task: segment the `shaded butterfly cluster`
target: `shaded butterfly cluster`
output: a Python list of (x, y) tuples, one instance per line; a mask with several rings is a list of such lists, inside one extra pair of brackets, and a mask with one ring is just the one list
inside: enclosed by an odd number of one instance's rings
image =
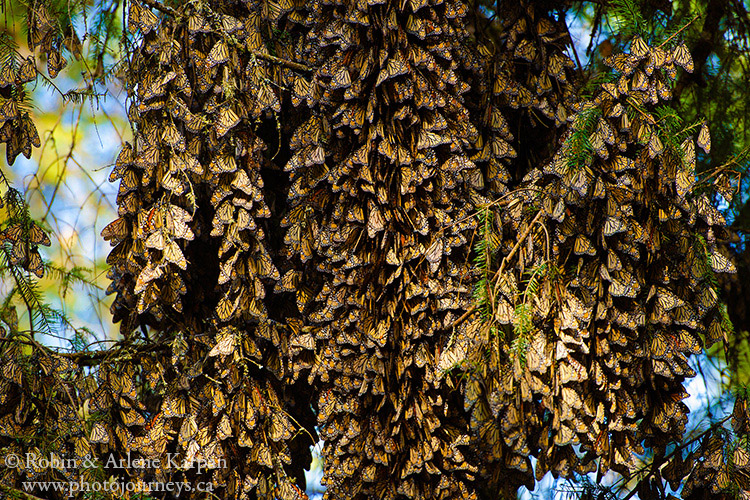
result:
[(405, 1), (401, 6), (378, 1), (314, 3), (305, 21), (310, 31), (299, 41), (304, 62), (315, 69), (310, 80), (296, 80), (292, 95), (293, 103), (309, 110), (306, 121), (296, 129), (289, 143), (293, 154), (285, 169), (290, 173), (289, 211), (284, 217), (286, 249), (294, 265), (282, 278), (283, 291), (296, 291), (299, 311), (309, 324), (290, 339), (302, 362), (311, 364), (308, 379), (318, 390), (317, 419), (324, 448), (326, 498), (476, 498), (473, 484), (478, 465), (464, 453), (469, 440), (465, 419), (453, 393), (441, 385), (434, 360), (451, 333), (450, 325), (470, 303), (469, 241), (475, 222), (471, 214), (483, 198), (479, 191), (485, 186), (480, 170), (471, 159), (480, 138), (465, 103), (467, 73), (478, 69), (479, 60), (470, 52), (464, 19), (469, 9), (462, 1)]
[[(486, 189), (492, 203), (478, 207), (481, 216), (476, 238), (485, 251), (474, 257), (474, 264), (493, 277), (473, 281), (475, 303), (485, 301), (491, 305), (480, 305), (481, 311), (467, 317), (466, 334), (455, 336), (438, 359), (439, 369), (458, 384), (463, 397), (462, 406), (469, 415), (473, 451), (479, 456), (482, 494), (490, 496), (500, 491), (512, 496), (521, 484), (533, 489), (534, 481), (530, 457), (545, 449), (543, 423), (547, 418), (532, 390), (545, 391), (543, 381), (532, 377), (520, 357), (508, 353), (527, 349), (528, 340), (514, 331), (520, 320), (521, 290), (526, 271), (550, 256), (541, 248), (545, 243), (534, 230), (539, 228), (536, 215), (540, 200), (546, 196), (544, 188), (533, 182), (538, 162), (552, 154), (572, 115), (578, 108), (573, 64), (564, 52), (569, 40), (566, 27), (542, 6), (532, 2), (522, 2), (504, 11), (500, 44), (495, 48), (488, 44), (478, 46), (484, 62), (478, 80), (490, 97), (490, 106), (479, 105), (478, 111), (484, 120), (485, 146), (473, 158), (481, 165), (488, 183)], [(513, 267), (499, 261), (506, 258), (512, 259)], [(562, 455), (558, 463), (566, 462)], [(528, 245), (527, 238), (536, 242)]]
[[(188, 481), (209, 481), (230, 498), (298, 497), (304, 462), (314, 441), (310, 410), (304, 406), (305, 395), (295, 404), (295, 394), (279, 385), (289, 367), (284, 356), (287, 330), (270, 318), (265, 304), (266, 288), (280, 278), (261, 221), (271, 215), (264, 196), (263, 168), (274, 168), (255, 129), (281, 108), (273, 84), (283, 76), (251, 51), (265, 47), (261, 29), (274, 22), (260, 4), (244, 3), (185, 7), (180, 16), (158, 16), (136, 1), (129, 5), (128, 29), (142, 38), (128, 65), (132, 101), (128, 113), (135, 130), (134, 144), (123, 147), (110, 178), (121, 181), (118, 196), (119, 218), (104, 229), (103, 236), (115, 246), (110, 255), (114, 314), (126, 335), (136, 335), (135, 328), (144, 323), (161, 331), (172, 355), (156, 359), (155, 377), (138, 390), (153, 397), (153, 407), (135, 412), (133, 421), (115, 429), (116, 449), (128, 449), (147, 458), (178, 452), (185, 471), (163, 470), (158, 477)], [(208, 476), (196, 467), (196, 460), (210, 463)], [(121, 417), (136, 408), (119, 407)]]
[[(311, 462), (309, 447), (321, 438), (326, 498), (496, 498), (551, 474), (567, 478), (593, 471), (631, 473), (646, 448), (669, 460), (662, 477), (675, 484), (686, 477), (695, 497), (728, 486), (733, 474), (746, 479), (747, 458), (720, 433), (707, 433), (700, 446), (686, 455), (666, 448), (684, 435), (689, 356), (723, 338), (724, 319), (712, 275), (734, 270), (717, 243), (725, 234), (724, 220), (695, 182), (695, 148), (710, 149), (708, 129), (685, 130), (663, 113), (678, 66), (693, 70), (684, 44), (651, 45), (636, 37), (629, 52), (609, 58), (612, 77), (587, 97), (565, 48), (570, 42), (565, 24), (541, 1), (504, 5), (496, 23), (477, 31), (485, 16), (459, 0), (363, 0), (210, 2), (176, 5), (134, 0), (127, 3), (128, 57), (125, 74), (134, 139), (119, 153), (109, 181), (118, 182), (118, 217), (101, 234), (114, 247), (108, 258), (112, 312), (126, 340), (111, 358), (72, 357), (80, 366), (39, 358), (40, 369), (57, 377), (47, 388), (63, 439), (25, 444), (64, 455), (161, 459), (175, 453), (180, 466), (125, 470), (120, 476), (152, 481), (210, 482), (219, 498), (305, 499), (303, 471)], [(3, 370), (8, 408), (0, 422), (4, 435), (48, 423), (44, 412), (25, 413), (24, 378), (13, 360)], [(53, 67), (64, 65), (42, 9), (30, 17), (30, 40), (52, 53)], [(4, 230), (4, 240), (25, 249), (49, 242), (38, 226), (23, 221)], [(739, 399), (734, 432), (746, 432), (747, 411)], [(39, 471), (14, 471), (8, 482), (45, 476)], [(656, 499), (661, 490), (644, 480), (640, 497)], [(82, 471), (86, 480), (102, 479), (103, 470)], [(14, 72), (10, 95), (22, 92)], [(19, 345), (2, 359), (22, 358)], [(27, 123), (11, 114), (4, 125)], [(95, 376), (79, 367), (97, 363)]]
[[(657, 124), (659, 104), (671, 97), (669, 81), (675, 77), (677, 64), (692, 72), (692, 62), (684, 44), (671, 49), (649, 46), (636, 37), (628, 54), (617, 55), (606, 62), (615, 68), (615, 77), (590, 98), (574, 104), (567, 128), (551, 161), (529, 172), (521, 183), (522, 205), (539, 208), (538, 214), (521, 222), (522, 234), (503, 247), (498, 258), (504, 259), (491, 285), (492, 314), (489, 322), (497, 326), (480, 330), (479, 343), (463, 342), (446, 351), (442, 366), (460, 363), (469, 376), (463, 386), (467, 408), (473, 407), (472, 426), (477, 429), (491, 460), (505, 459), (492, 475), (503, 478), (504, 468), (517, 470), (517, 481), (530, 487), (549, 470), (556, 477), (614, 470), (628, 477), (637, 468), (645, 446), (663, 458), (667, 445), (682, 437), (687, 421), (684, 380), (695, 375), (686, 358), (723, 338), (723, 320), (712, 275), (735, 270), (718, 248), (715, 238), (724, 236), (724, 220), (704, 193), (695, 191), (695, 138)], [(704, 125), (697, 135), (697, 145), (707, 153), (711, 142)], [(672, 465), (670, 482), (686, 476), (691, 470)], [(726, 479), (732, 466), (723, 460), (713, 472)], [(641, 490), (642, 498), (659, 498), (660, 488)], [(520, 344), (524, 353), (508, 356), (501, 354)], [(514, 209), (509, 208), (503, 221), (512, 221)], [(467, 366), (466, 359), (480, 365), (478, 370)], [(727, 480), (717, 489), (712, 486), (714, 494), (729, 485)], [(538, 459), (533, 471), (527, 458)]]
[[(208, 131), (208, 151), (188, 183), (174, 182), (165, 171), (158, 189), (185, 200), (186, 224), (200, 228), (193, 216), (212, 222), (208, 241), (218, 241), (218, 286), (209, 292), (203, 282), (186, 285), (186, 296), (217, 297), (207, 342), (217, 362), (236, 353), (234, 325), (259, 322), (253, 333), (289, 350), (292, 382), (304, 376), (315, 387), (317, 423), (324, 445), (326, 495), (333, 498), (477, 496), (476, 475), (491, 480), (478, 490), (513, 490), (550, 470), (563, 477), (596, 469), (628, 472), (641, 446), (658, 447), (683, 434), (685, 418), (683, 379), (691, 374), (684, 357), (700, 350), (699, 327), (688, 309), (700, 296), (714, 335), (720, 322), (715, 295), (698, 263), (703, 255), (722, 262), (711, 240), (722, 223), (705, 198), (687, 201), (690, 160), (661, 143), (651, 112), (668, 94), (675, 53), (634, 43), (635, 53), (612, 60), (623, 75), (588, 102), (576, 101), (568, 59), (563, 52), (567, 37), (555, 20), (527, 5), (509, 14), (509, 29), (499, 52), (466, 50), (465, 7), (459, 3), (408, 3), (402, 7), (362, 2), (307, 5), (287, 18), (306, 29), (284, 50), (313, 71), (309, 76), (280, 69), (276, 80), (290, 89), (291, 105), (303, 111), (289, 138), (288, 193), (280, 224), (286, 228), (281, 256), (269, 253), (258, 218), (279, 216), (265, 207), (260, 169), (265, 157), (261, 140), (235, 133), (266, 110), (282, 110), (266, 78), (251, 72), (234, 81), (217, 70), (245, 66), (225, 34), (213, 39), (211, 23), (194, 15), (188, 17), (188, 36), (203, 33), (212, 40), (187, 63), (216, 125)], [(563, 270), (543, 290), (526, 335), (527, 359), (507, 359), (478, 316), (455, 323), (468, 308), (475, 275), (468, 264), (476, 211), (517, 183), (512, 174), (525, 177), (497, 217), (506, 228), (500, 246), (516, 265), (498, 280), (496, 320), (506, 329), (518, 321), (517, 301), (524, 270), (548, 259)], [(138, 271), (132, 296), (122, 308), (134, 321), (149, 313), (160, 326), (163, 279), (182, 267), (152, 241)], [(546, 125), (561, 145), (551, 162), (526, 154), (519, 166), (509, 123), (528, 134)], [(179, 81), (177, 67), (162, 76), (152, 72), (138, 82), (142, 112), (177, 109), (167, 85)], [(287, 320), (288, 343), (266, 316), (264, 283), (272, 282), (276, 293), (295, 293), (298, 312)], [(490, 362), (454, 389), (445, 372), (472, 359)], [(216, 426), (217, 440), (227, 425), (220, 411), (203, 420), (184, 419), (180, 431)], [(678, 255), (665, 255), (651, 239), (657, 231), (660, 239), (694, 238)], [(204, 212), (190, 189), (204, 181), (209, 188), (212, 209)], [(486, 90), (493, 105), (480, 111), (466, 81)], [(147, 227), (146, 241), (159, 233), (147, 228), (158, 212), (142, 209), (134, 233)], [(168, 125), (159, 128), (171, 159), (181, 147)], [(587, 157), (575, 143), (584, 134), (591, 147)], [(214, 450), (210, 435), (192, 450)], [(472, 127), (472, 115), (481, 115), (485, 130)], [(279, 20), (291, 5), (268, 10)], [(683, 210), (688, 224), (680, 226), (674, 210)], [(235, 99), (249, 99), (242, 109), (227, 104)], [(274, 353), (257, 358), (275, 367)], [(535, 139), (517, 138), (527, 150)], [(155, 81), (165, 89), (150, 95)], [(534, 473), (528, 458), (539, 459)], [(167, 305), (180, 312), (179, 300)]]
[[(37, 64), (34, 49), (41, 48), (41, 54), (47, 55), (47, 66), (49, 77), (54, 78), (65, 64), (64, 58), (56, 51), (52, 51), (52, 46), (61, 43), (62, 37), (57, 28), (51, 20), (46, 7), (42, 5), (35, 11), (29, 10), (28, 19), (29, 32), (28, 41), (32, 54), (24, 58), (15, 51), (5, 47), (0, 62), (0, 144), (5, 144), (7, 165), (12, 165), (20, 153), (27, 158), (31, 158), (32, 148), (41, 146), (39, 134), (27, 108), (27, 84), (38, 81)], [(15, 191), (9, 189), (4, 202), (0, 199), (0, 209), (6, 204), (10, 216), (5, 227), (0, 233), (0, 243), (9, 242), (9, 265), (19, 267), (33, 273), (41, 278), (45, 272), (41, 256), (38, 251), (38, 245), (50, 246), (49, 236), (30, 219), (22, 200)]]
[(45, 467), (41, 459), (55, 459), (70, 458), (81, 461), (91, 450), (87, 438), (82, 428), (83, 415), (76, 410), (84, 405), (79, 388), (89, 386), (95, 381), (86, 375), (74, 359), (40, 348), (30, 353), (31, 343), (11, 342), (20, 335), (18, 315), (14, 306), (5, 310), (1, 318), (6, 327), (0, 327), (0, 442), (0, 459), (4, 465), (0, 472), (0, 485), (13, 485), (25, 481), (55, 480), (60, 481), (81, 481), (81, 470), (71, 467)]
[(29, 218), (27, 213), (22, 209), (22, 205), (12, 195), (8, 202), (8, 207), (14, 207), (19, 208), (9, 222), (0, 233), (0, 245), (8, 243), (8, 261), (11, 266), (17, 266), (30, 272), (41, 278), (44, 274), (44, 264), (38, 249), (38, 245), (50, 246), (51, 242), (47, 233), (37, 224)]
[(67, 63), (60, 50), (65, 39), (50, 13), (48, 6), (41, 2), (35, 2), (33, 8), (27, 8), (28, 46), (32, 54), (24, 58), (14, 50), (4, 49), (3, 59), (0, 64), (0, 144), (6, 143), (6, 156), (8, 164), (13, 164), (17, 156), (22, 153), (26, 158), (30, 158), (33, 147), (40, 147), (40, 137), (31, 117), (26, 109), (26, 83), (37, 81), (37, 59), (35, 52), (38, 48), (40, 56), (46, 57), (48, 76), (54, 79)]

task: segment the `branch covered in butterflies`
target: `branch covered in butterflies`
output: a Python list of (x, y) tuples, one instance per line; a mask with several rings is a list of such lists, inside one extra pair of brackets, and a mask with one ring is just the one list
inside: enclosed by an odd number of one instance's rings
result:
[[(31, 339), (28, 340), (16, 337), (0, 338), (0, 342), (16, 342), (49, 352), (57, 356), (64, 357), (73, 361), (80, 366), (96, 366), (105, 360), (119, 358), (118, 354), (130, 346), (128, 344), (120, 343), (107, 350), (95, 351), (86, 351), (70, 353), (56, 351)], [(138, 347), (129, 355), (132, 356), (157, 351), (159, 352), (167, 350), (170, 346), (166, 343), (148, 343)]]
[(313, 69), (305, 65), (284, 59), (254, 50), (249, 50), (254, 56), (268, 61), (277, 64), (284, 66), (297, 71), (309, 72)]
[[(313, 69), (305, 65), (284, 59), (252, 49), (250, 51), (255, 57), (299, 71), (309, 72)], [(148, 6), (165, 14), (175, 17), (180, 17), (179, 13), (170, 7), (162, 4), (155, 0), (139, 0)]]
[(681, 453), (682, 450), (709, 434), (721, 426), (733, 416), (730, 414), (721, 420), (711, 425), (708, 429), (689, 440), (678, 445), (675, 449), (662, 459), (655, 469), (656, 462), (652, 462), (646, 465), (637, 473), (631, 476), (634, 477), (647, 469), (650, 469), (648, 473), (639, 482), (622, 500), (628, 500), (634, 496), (637, 493), (639, 484), (653, 476), (656, 470), (660, 470), (676, 453)]
[(520, 248), (522, 243), (524, 243), (526, 239), (529, 235), (532, 229), (539, 221), (543, 214), (543, 210), (540, 210), (528, 226), (509, 253), (508, 255), (503, 258), (499, 268), (493, 277), (493, 279), (496, 283), (495, 289), (493, 291), (493, 300), (497, 293), (500, 284), (499, 277), (504, 273), (506, 265), (515, 255)]
[[(539, 220), (544, 213), (540, 210), (513, 247), (507, 256), (503, 258), (500, 267), (493, 277), (493, 281), (498, 281), (499, 276), (503, 273), (507, 262), (514, 257), (515, 253), (520, 249), (520, 245), (524, 242), (529, 235), (534, 225), (539, 222)], [(474, 305), (452, 323), (451, 328), (454, 328), (466, 320), (470, 315), (476, 311), (478, 305)], [(497, 294), (497, 285), (494, 291)]]
[[(127, 345), (119, 345), (107, 350), (97, 351), (91, 351), (71, 353), (58, 353), (58, 355), (65, 357), (74, 361), (80, 366), (95, 366), (107, 359), (118, 358), (119, 347), (127, 347)], [(162, 343), (150, 343), (139, 346), (130, 356), (142, 354), (149, 352), (159, 351), (159, 352), (167, 350), (170, 344)]]

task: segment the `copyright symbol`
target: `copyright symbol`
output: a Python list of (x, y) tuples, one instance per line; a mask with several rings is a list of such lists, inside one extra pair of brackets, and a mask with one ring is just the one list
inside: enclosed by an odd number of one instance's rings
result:
[(20, 465), (21, 461), (21, 459), (18, 455), (14, 454), (10, 454), (5, 457), (4, 462), (5, 466), (9, 468), (16, 468)]

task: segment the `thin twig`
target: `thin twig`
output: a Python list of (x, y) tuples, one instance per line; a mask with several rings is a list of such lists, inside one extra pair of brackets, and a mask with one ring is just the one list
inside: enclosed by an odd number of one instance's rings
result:
[(658, 44), (657, 48), (660, 48), (666, 44), (679, 34), (679, 33), (683, 31), (687, 28), (694, 22), (701, 17), (700, 14), (695, 14), (695, 16), (687, 23), (681, 28), (674, 33), (663, 42), (659, 45)]
[(470, 315), (476, 311), (477, 307), (476, 305), (473, 305), (461, 316), (457, 319), (451, 324), (451, 328), (453, 328), (460, 324), (467, 319)]
[(139, 0), (143, 3), (150, 7), (163, 13), (171, 16), (177, 18), (179, 15), (175, 10), (168, 6), (162, 4), (154, 0)]
[(284, 59), (265, 53), (254, 50), (249, 50), (253, 55), (261, 59), (293, 69), (298, 71), (309, 72), (313, 69), (305, 65)]
[[(540, 210), (516, 243), (507, 256), (503, 258), (500, 267), (493, 277), (492, 280), (499, 282), (498, 277), (504, 272), (506, 264), (509, 260), (513, 258), (516, 253), (531, 231), (532, 227), (537, 223), (543, 214), (544, 213)], [(453, 328), (465, 321), (472, 313), (476, 311), (477, 307), (476, 305), (471, 307), (463, 314), (451, 324), (451, 328)], [(496, 285), (493, 295), (496, 294), (498, 285)]]
[[(37, 348), (46, 355), (52, 355), (62, 357), (70, 360), (76, 363), (80, 366), (96, 366), (108, 358), (119, 358), (129, 345), (120, 343), (118, 345), (106, 350), (94, 351), (86, 351), (69, 353), (56, 351), (39, 343), (33, 339), (27, 337), (28, 340), (16, 336), (0, 338), (0, 343), (16, 342)], [(169, 344), (161, 343), (151, 343), (138, 346), (131, 354), (135, 356), (152, 352), (159, 352), (169, 349)]]
[(532, 227), (539, 221), (544, 212), (540, 210), (531, 222), (527, 228), (521, 236), (510, 252), (503, 260), (498, 270), (493, 277), (493, 280), (495, 280), (504, 272), (507, 262), (514, 257), (515, 253), (519, 250), (521, 245), (525, 240), (528, 236), (531, 231)]

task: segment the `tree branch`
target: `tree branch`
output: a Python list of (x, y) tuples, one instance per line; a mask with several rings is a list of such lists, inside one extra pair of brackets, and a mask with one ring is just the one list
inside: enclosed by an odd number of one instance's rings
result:
[(249, 50), (254, 56), (268, 61), (277, 64), (288, 67), (288, 68), (299, 71), (309, 72), (313, 69), (305, 65), (284, 59), (265, 53), (254, 50)]
[(0, 485), (0, 490), (8, 494), (9, 497), (14, 498), (21, 498), (27, 500), (43, 500), (43, 499), (34, 495), (28, 493), (24, 491), (1, 484)]
[(149, 7), (159, 11), (163, 13), (176, 18), (180, 15), (175, 10), (170, 7), (163, 4), (155, 0), (139, 0), (145, 4)]
[(708, 85), (703, 77), (703, 69), (707, 62), (709, 55), (713, 52), (717, 41), (722, 39), (725, 31), (719, 29), (721, 19), (726, 15), (726, 10), (729, 3), (725, 0), (710, 0), (707, 6), (706, 11), (705, 19), (701, 33), (698, 40), (692, 48), (691, 53), (695, 68), (693, 73), (683, 73), (677, 84), (673, 93), (675, 101), (679, 99), (679, 97), (686, 87), (693, 83), (697, 84), (701, 87)]

